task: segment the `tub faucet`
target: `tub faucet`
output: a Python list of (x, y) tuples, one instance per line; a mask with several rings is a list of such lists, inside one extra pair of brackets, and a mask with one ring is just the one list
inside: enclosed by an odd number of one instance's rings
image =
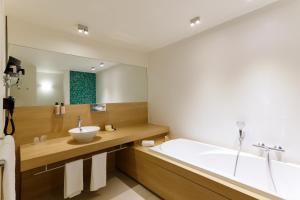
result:
[(262, 142), (258, 142), (258, 143), (253, 145), (253, 146), (263, 150), (266, 152), (266, 159), (268, 170), (269, 176), (271, 180), (273, 187), (274, 191), (277, 192), (277, 188), (274, 180), (272, 171), (271, 166), (270, 151), (285, 152), (285, 150), (282, 146), (278, 146), (276, 145), (272, 147), (266, 145)]
[(82, 130), (82, 125), (81, 127), (82, 120), (81, 116), (78, 116), (78, 127), (80, 130), (81, 132)]
[(285, 150), (282, 146), (278, 145), (276, 145), (272, 147), (266, 145), (262, 142), (258, 142), (257, 144), (253, 144), (253, 146), (261, 149), (267, 152), (271, 151), (284, 152), (285, 152)]

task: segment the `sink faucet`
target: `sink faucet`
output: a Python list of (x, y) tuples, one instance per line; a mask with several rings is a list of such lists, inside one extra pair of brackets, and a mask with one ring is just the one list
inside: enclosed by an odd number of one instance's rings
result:
[(80, 130), (81, 132), (82, 130), (82, 125), (81, 127), (82, 120), (81, 116), (78, 116), (78, 127)]

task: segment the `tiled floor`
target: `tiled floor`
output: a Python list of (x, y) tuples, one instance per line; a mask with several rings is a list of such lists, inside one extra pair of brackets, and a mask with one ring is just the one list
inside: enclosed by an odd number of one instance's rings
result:
[[(127, 176), (119, 172), (117, 172), (112, 176), (108, 178), (107, 185), (105, 188), (103, 188), (96, 192), (89, 192), (87, 191), (76, 197), (72, 198), (72, 200), (160, 200), (160, 198)], [(51, 200), (56, 200), (60, 199), (53, 196), (53, 193), (50, 198), (46, 198), (44, 199)]]

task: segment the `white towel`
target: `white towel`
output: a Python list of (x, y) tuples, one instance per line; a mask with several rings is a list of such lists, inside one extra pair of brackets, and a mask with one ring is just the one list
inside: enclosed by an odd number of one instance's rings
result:
[(155, 145), (155, 141), (153, 140), (142, 140), (142, 146), (147, 147), (153, 147)]
[(5, 138), (4, 139), (0, 141), (0, 161), (4, 161), (3, 182), (2, 181), (3, 189), (3, 200), (15, 200), (16, 198), (15, 183), (15, 164), (16, 160), (15, 155), (15, 145), (14, 138), (11, 136), (5, 136)]
[(71, 198), (75, 196), (80, 194), (83, 190), (83, 160), (81, 159), (76, 161), (68, 163), (65, 165), (64, 184), (64, 198)]
[(106, 166), (107, 152), (96, 155), (93, 156), (92, 159), (91, 176), (90, 191), (95, 191), (101, 188), (106, 186)]

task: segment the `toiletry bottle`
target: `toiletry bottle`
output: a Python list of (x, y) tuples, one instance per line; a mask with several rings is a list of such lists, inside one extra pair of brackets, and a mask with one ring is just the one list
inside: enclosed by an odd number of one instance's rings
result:
[(56, 102), (54, 106), (54, 112), (56, 115), (60, 115), (60, 106), (58, 102)]
[(39, 137), (34, 137), (33, 143), (36, 144), (38, 144), (40, 141)]
[(169, 136), (167, 134), (164, 138), (165, 143), (166, 142), (170, 140)]
[(41, 137), (40, 135), (39, 141), (42, 142), (46, 142), (48, 137), (47, 135), (42, 135)]
[(62, 115), (66, 114), (64, 113), (66, 112), (64, 103), (61, 103), (60, 110), (60, 114)]

